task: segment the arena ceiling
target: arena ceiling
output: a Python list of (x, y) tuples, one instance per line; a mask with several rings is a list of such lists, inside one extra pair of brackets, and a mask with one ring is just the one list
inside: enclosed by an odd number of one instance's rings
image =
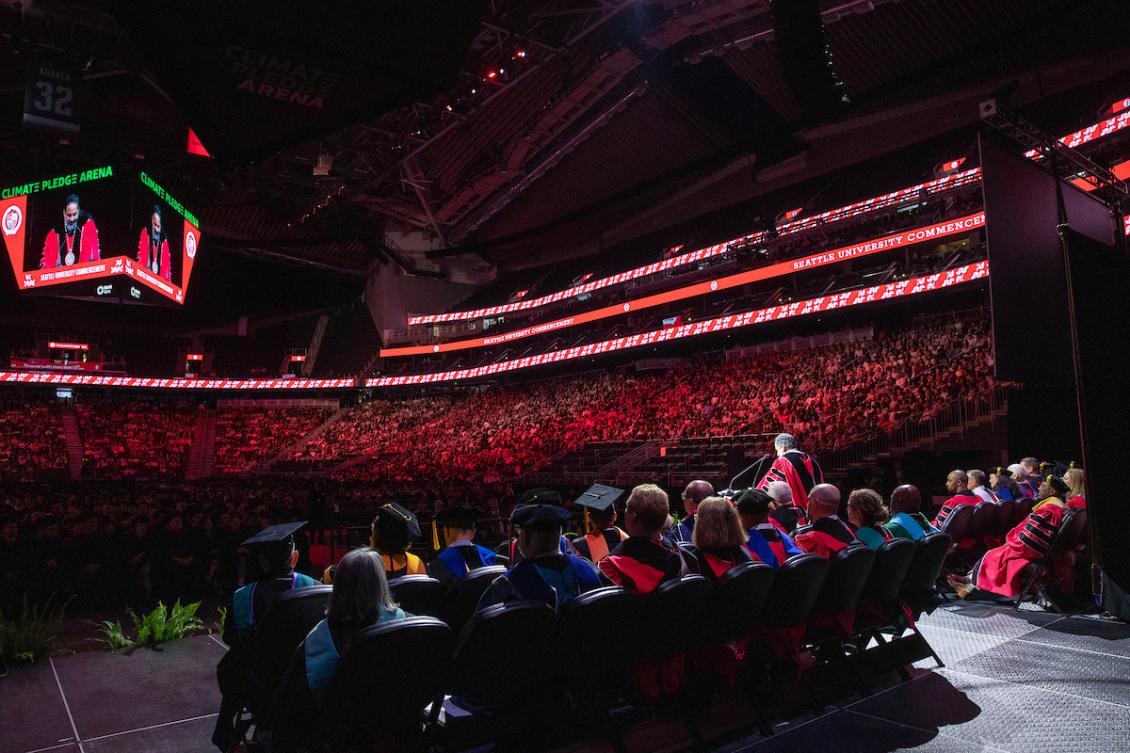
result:
[[(836, 85), (828, 90), (818, 71), (799, 70), (797, 42), (779, 40), (771, 0), (489, 0), (471, 29), (467, 54), (442, 86), (316, 134), (280, 140), (254, 159), (193, 157), (183, 150), (193, 108), (137, 36), (146, 29), (109, 0), (23, 0), (0, 8), (0, 152), (3, 174), (19, 175), (58, 160), (139, 159), (179, 189), (210, 230), (212, 243), (253, 256), (306, 263), (358, 276), (377, 263), (393, 263), (424, 273), (419, 257), (399, 251), (387, 233), (417, 230), (428, 242), (432, 259), (473, 253), (503, 265), (520, 266), (591, 253), (692, 218), (976, 121), (976, 101), (1009, 81), (1018, 105), (1106, 79), (1130, 67), (1124, 30), (1130, 27), (1130, 5), (1120, 0), (826, 0), (819, 5)], [(19, 122), (29, 61), (45, 51), (68, 58), (84, 71), (81, 135), (71, 137), (25, 128)]]

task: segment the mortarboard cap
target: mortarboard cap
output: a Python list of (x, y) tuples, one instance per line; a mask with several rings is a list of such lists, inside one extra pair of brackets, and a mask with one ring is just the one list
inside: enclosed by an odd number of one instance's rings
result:
[(515, 503), (515, 508), (530, 505), (553, 505), (560, 506), (562, 503), (562, 497), (558, 491), (544, 487), (538, 487), (527, 491), (520, 496)]
[(294, 534), (306, 525), (307, 521), (292, 522), (276, 524), (268, 527), (242, 542), (241, 546), (276, 544), (293, 540)]
[(1007, 478), (1013, 476), (1013, 473), (1011, 469), (1006, 467), (998, 466), (992, 472), (999, 477), (1003, 477)]
[(400, 540), (410, 541), (420, 538), (422, 533), (417, 517), (411, 512), (397, 503), (389, 503), (378, 508), (374, 525), (379, 536)]
[(1052, 489), (1056, 495), (1061, 498), (1069, 492), (1069, 487), (1063, 479), (1057, 476), (1048, 474), (1045, 478), (1045, 481)]
[(773, 498), (764, 491), (756, 488), (749, 488), (738, 496), (735, 502), (735, 506), (740, 514), (753, 515), (759, 515), (767, 513), (773, 500)]
[(511, 523), (516, 528), (528, 528), (532, 530), (552, 530), (562, 528), (572, 515), (562, 507), (550, 504), (534, 504), (515, 508), (511, 516)]
[(435, 515), (435, 520), (442, 526), (470, 530), (474, 528), (477, 520), (482, 516), (482, 512), (478, 508), (466, 506), (454, 506), (442, 510)]
[(597, 484), (592, 486), (575, 500), (575, 504), (599, 512), (607, 512), (623, 495), (625, 490), (605, 485)]

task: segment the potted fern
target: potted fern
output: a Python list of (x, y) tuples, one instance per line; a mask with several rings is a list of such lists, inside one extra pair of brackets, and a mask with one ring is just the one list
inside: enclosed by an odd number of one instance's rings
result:
[(131, 609), (129, 613), (133, 624), (133, 637), (127, 634), (120, 621), (105, 620), (96, 624), (101, 634), (100, 641), (110, 650), (130, 649), (137, 647), (148, 647), (159, 651), (159, 645), (188, 636), (206, 629), (204, 623), (197, 615), (201, 602), (194, 602), (183, 606), (178, 598), (170, 610), (161, 602), (149, 613), (140, 615)]
[(20, 612), (13, 620), (7, 620), (0, 616), (0, 657), (7, 661), (18, 662), (33, 662), (45, 657), (65, 653), (68, 649), (62, 638), (62, 632), (65, 609), (69, 600), (57, 606), (52, 605), (55, 596), (50, 597), (44, 605), (30, 604), (26, 594), (23, 598)]

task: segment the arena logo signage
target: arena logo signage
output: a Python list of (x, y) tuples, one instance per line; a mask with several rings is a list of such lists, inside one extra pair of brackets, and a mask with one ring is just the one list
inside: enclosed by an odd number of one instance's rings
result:
[(44, 179), (6, 187), (0, 190), (0, 199), (8, 199), (16, 196), (33, 194), (81, 184), (112, 177), (114, 175), (112, 166), (104, 166)]
[(225, 48), (225, 56), (231, 61), (230, 74), (239, 81), (234, 89), (260, 97), (316, 109), (325, 109), (325, 99), (333, 93), (341, 79), (340, 75), (287, 58), (233, 45)]
[(632, 312), (663, 305), (773, 278), (925, 242), (970, 232), (986, 225), (984, 212), (978, 212), (961, 218), (898, 232), (884, 237), (846, 246), (794, 260), (781, 262), (653, 295), (489, 337), (470, 338), (438, 344), (384, 348), (378, 352), (382, 358), (412, 356), (492, 346)]

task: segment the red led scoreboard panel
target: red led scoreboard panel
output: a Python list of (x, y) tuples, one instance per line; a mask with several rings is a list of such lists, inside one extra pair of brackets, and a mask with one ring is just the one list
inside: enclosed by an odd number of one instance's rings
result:
[(0, 231), (17, 285), (21, 291), (147, 303), (183, 303), (202, 236), (198, 218), (145, 172), (125, 172), (112, 164), (76, 170), (17, 183), (0, 182)]

